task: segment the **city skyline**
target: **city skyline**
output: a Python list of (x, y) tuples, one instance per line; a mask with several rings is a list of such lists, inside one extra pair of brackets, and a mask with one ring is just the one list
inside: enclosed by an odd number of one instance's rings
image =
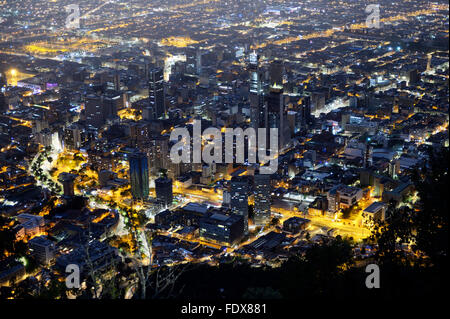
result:
[[(422, 296), (443, 287), (439, 279), (445, 272), (447, 261), (448, 200), (444, 189), (448, 185), (449, 59), (447, 2), (418, 0), (393, 1), (259, 0), (160, 0), (150, 1), (86, 0), (18, 1), (0, 1), (0, 299), (177, 299), (191, 302), (170, 309), (178, 314), (233, 315), (251, 309), (252, 313), (276, 316), (262, 300), (282, 299), (288, 309), (304, 297), (375, 297)], [(227, 305), (220, 300), (245, 300), (243, 308)], [(215, 307), (208, 308), (196, 300), (214, 301)]]

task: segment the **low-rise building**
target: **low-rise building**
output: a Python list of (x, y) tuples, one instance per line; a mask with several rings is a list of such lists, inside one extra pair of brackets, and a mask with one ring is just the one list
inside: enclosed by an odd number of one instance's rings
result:
[(327, 194), (328, 202), (328, 210), (331, 212), (335, 212), (339, 210), (339, 209), (343, 209), (348, 208), (354, 205), (362, 198), (363, 194), (362, 189), (354, 187), (343, 185), (338, 185), (329, 190)]
[(384, 203), (380, 202), (374, 202), (365, 209), (364, 210), (362, 214), (363, 220), (363, 224), (366, 225), (370, 225), (374, 223), (372, 222), (379, 221), (384, 221), (385, 219), (386, 206)]
[(283, 230), (287, 232), (294, 233), (298, 233), (302, 230), (305, 230), (309, 225), (311, 220), (299, 217), (292, 217), (283, 222)]
[(200, 224), (200, 237), (206, 240), (211, 240), (215, 242), (219, 242), (224, 244), (231, 245), (239, 241), (243, 237), (244, 233), (244, 229), (243, 216), (237, 214), (227, 215), (220, 213), (216, 212), (212, 212), (205, 217), (201, 219)]
[(55, 246), (53, 242), (49, 240), (44, 236), (40, 236), (32, 239), (28, 242), (29, 247), (32, 255), (36, 257), (39, 262), (44, 265), (48, 265), (54, 258)]

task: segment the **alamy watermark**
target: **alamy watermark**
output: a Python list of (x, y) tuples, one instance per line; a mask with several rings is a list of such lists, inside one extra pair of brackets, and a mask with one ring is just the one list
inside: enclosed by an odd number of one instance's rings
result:
[(78, 4), (70, 4), (65, 7), (66, 13), (70, 14), (66, 17), (65, 23), (65, 27), (68, 29), (76, 29), (80, 28), (80, 18), (81, 20), (80, 13), (80, 9)]
[(78, 265), (74, 264), (68, 264), (66, 267), (65, 272), (68, 273), (68, 274), (65, 280), (66, 287), (69, 289), (76, 288), (76, 289), (80, 288), (80, 270)]
[(366, 287), (370, 289), (375, 288), (380, 288), (380, 270), (378, 265), (374, 264), (368, 264), (365, 269), (366, 273), (370, 273), (366, 278), (365, 283)]
[(380, 28), (380, 5), (378, 4), (370, 4), (366, 6), (365, 11), (365, 12), (369, 14), (366, 19), (366, 27), (369, 28)]
[(72, 4), (65, 6), (66, 13), (70, 14), (66, 17), (65, 23), (65, 27), (68, 29), (76, 29), (80, 28), (80, 20), (81, 20), (87, 17), (96, 11), (97, 11), (103, 7), (111, 3), (111, 1), (105, 1), (99, 6), (87, 12), (82, 16), (80, 16), (80, 8), (78, 4)]
[[(193, 124), (192, 149), (192, 163), (222, 163), (225, 157), (225, 163), (245, 163), (245, 138), (247, 138), (248, 151), (247, 162), (249, 164), (261, 163), (259, 170), (260, 174), (272, 174), (276, 172), (278, 168), (278, 128), (258, 128), (257, 131), (251, 127), (244, 130), (241, 128), (224, 128), (225, 141), (224, 154), (223, 154), (222, 131), (214, 127), (210, 127), (204, 130), (202, 135), (201, 126), (201, 121), (195, 120)], [(191, 137), (187, 128), (174, 128), (171, 133), (170, 140), (177, 142), (172, 147), (170, 151), (170, 159), (175, 163), (191, 163)], [(234, 139), (236, 139), (236, 152), (234, 155)], [(269, 147), (267, 147), (267, 140), (269, 140)]]

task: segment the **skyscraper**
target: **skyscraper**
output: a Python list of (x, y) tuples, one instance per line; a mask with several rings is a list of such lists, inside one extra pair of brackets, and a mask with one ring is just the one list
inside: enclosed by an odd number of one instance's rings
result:
[(199, 75), (201, 70), (201, 61), (202, 53), (199, 49), (190, 47), (186, 49), (186, 73), (191, 76), (195, 75)]
[(102, 99), (103, 104), (103, 108), (104, 118), (107, 119), (112, 119), (116, 118), (118, 114), (118, 110), (120, 110), (126, 107), (126, 96), (123, 94), (118, 92), (110, 91), (105, 94)]
[(156, 176), (162, 169), (167, 169), (171, 163), (169, 153), (169, 139), (168, 135), (164, 136), (158, 135), (160, 136), (153, 136), (149, 138), (146, 147), (146, 151), (149, 157), (150, 169), (151, 174)]
[(8, 107), (4, 93), (0, 90), (0, 111), (3, 112), (7, 110), (8, 108)]
[(255, 224), (259, 225), (263, 225), (267, 224), (270, 218), (271, 212), (271, 195), (270, 174), (254, 174), (254, 186), (255, 196), (254, 205), (254, 209), (255, 217), (254, 215)]
[(300, 111), (301, 117), (300, 115), (301, 120), (301, 124), (302, 130), (304, 129), (310, 124), (311, 120), (311, 96), (309, 95), (306, 95), (302, 96), (301, 101), (299, 107), (300, 107)]
[(158, 201), (159, 202), (164, 206), (166, 207), (170, 205), (173, 201), (173, 196), (172, 181), (169, 177), (164, 176), (155, 180), (155, 185), (156, 197)]
[(249, 186), (247, 177), (243, 176), (236, 176), (231, 179), (231, 185), (230, 189), (231, 197), (231, 208), (233, 213), (243, 216), (244, 220), (244, 232), (247, 233), (248, 231), (248, 198)]
[[(290, 133), (289, 126), (287, 122), (287, 115), (285, 111), (284, 99), (283, 92), (283, 87), (276, 85), (278, 86), (272, 86), (269, 93), (267, 97), (267, 121), (265, 126), (267, 129), (272, 128), (278, 128), (278, 147), (279, 147), (278, 151), (286, 147), (290, 140)], [(267, 138), (267, 145), (269, 145), (269, 135)], [(269, 134), (269, 130), (267, 130), (267, 134)]]
[(153, 110), (154, 114), (154, 118), (159, 118), (164, 116), (166, 111), (165, 108), (165, 104), (164, 81), (164, 73), (162, 68), (156, 68), (149, 70), (149, 99), (150, 103), (149, 105)]
[(114, 88), (116, 91), (120, 91), (120, 74), (116, 71), (113, 76)]
[(129, 171), (132, 195), (134, 199), (143, 200), (147, 199), (149, 195), (149, 173), (147, 156), (143, 153), (135, 152), (129, 155)]
[(84, 128), (76, 122), (74, 123), (64, 129), (64, 145), (65, 149), (67, 149), (76, 150), (81, 148), (86, 140), (86, 134)]
[(364, 154), (364, 168), (367, 168), (373, 165), (372, 157), (373, 148), (370, 144), (366, 144)]
[(6, 76), (2, 73), (0, 71), (0, 111), (6, 111), (8, 107), (7, 106), (6, 100), (3, 90), (4, 92), (4, 88), (7, 84)]
[(274, 60), (270, 65), (269, 69), (270, 81), (270, 85), (283, 85), (284, 67), (283, 62), (279, 60)]
[(256, 131), (258, 127), (262, 127), (266, 120), (266, 109), (264, 106), (264, 93), (262, 79), (262, 74), (259, 68), (259, 56), (254, 52), (250, 54), (249, 60), (250, 84), (250, 90), (249, 92), (251, 125)]
[(7, 82), (6, 75), (4, 73), (0, 72), (0, 90), (5, 86), (7, 86)]
[(103, 105), (102, 97), (95, 95), (88, 95), (85, 100), (85, 105), (86, 123), (91, 126), (95, 128), (100, 128), (105, 122), (105, 118), (106, 118), (104, 110)]

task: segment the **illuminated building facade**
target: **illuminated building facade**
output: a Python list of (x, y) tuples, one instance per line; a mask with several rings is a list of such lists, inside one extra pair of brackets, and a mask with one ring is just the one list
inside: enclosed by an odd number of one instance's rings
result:
[(129, 155), (129, 171), (131, 186), (131, 192), (134, 199), (143, 200), (148, 199), (149, 193), (149, 173), (147, 156), (144, 153), (136, 152)]
[(250, 90), (249, 94), (250, 106), (250, 122), (252, 127), (256, 130), (260, 127), (263, 127), (263, 125), (266, 121), (266, 115), (267, 117), (266, 109), (264, 106), (264, 94), (262, 78), (263, 74), (259, 68), (259, 56), (255, 53), (251, 53), (249, 59), (249, 64), (248, 66), (250, 74)]
[(172, 181), (170, 178), (165, 177), (161, 177), (155, 180), (155, 185), (156, 197), (159, 203), (160, 202), (164, 207), (170, 206), (173, 200), (173, 196)]
[(231, 201), (230, 201), (232, 212), (239, 215), (243, 216), (244, 220), (244, 230), (246, 234), (248, 231), (248, 198), (249, 186), (248, 179), (244, 176), (236, 176), (231, 179), (231, 185), (230, 189), (231, 197)]
[(149, 96), (150, 106), (153, 110), (154, 114), (154, 118), (160, 118), (164, 116), (166, 111), (165, 108), (165, 104), (164, 81), (164, 74), (163, 69), (159, 68), (156, 68), (149, 70)]
[(269, 221), (271, 213), (271, 195), (270, 174), (255, 174), (254, 178), (255, 200), (254, 205), (254, 209), (255, 217), (254, 215), (255, 224), (260, 225), (265, 225)]
[(212, 212), (205, 217), (200, 220), (200, 237), (204, 239), (226, 244), (231, 245), (239, 241), (243, 237), (244, 231), (242, 220), (243, 217), (238, 215), (227, 215), (220, 213), (216, 212)]

